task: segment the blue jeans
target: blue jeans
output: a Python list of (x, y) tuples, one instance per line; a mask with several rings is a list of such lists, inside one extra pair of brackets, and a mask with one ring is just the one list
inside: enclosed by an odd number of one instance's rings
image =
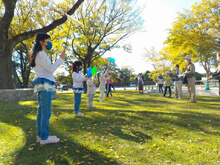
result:
[(81, 93), (74, 93), (74, 106), (75, 114), (79, 113), (80, 112), (79, 107), (80, 109), (81, 97)]
[(38, 136), (39, 136), (41, 140), (46, 140), (48, 138), (49, 134), (49, 121), (51, 114), (51, 106), (52, 96), (52, 92), (43, 91), (39, 91), (41, 92), (38, 92), (38, 105), (39, 103), (37, 118), (37, 122)]

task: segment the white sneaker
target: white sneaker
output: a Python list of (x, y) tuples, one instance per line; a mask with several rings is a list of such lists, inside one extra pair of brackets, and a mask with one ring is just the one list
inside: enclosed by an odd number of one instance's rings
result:
[(76, 117), (80, 117), (84, 116), (84, 114), (80, 112), (76, 113), (78, 114), (75, 114)]
[(177, 99), (177, 97), (172, 98), (175, 99)]
[(178, 99), (182, 99), (180, 96)]
[[(39, 143), (41, 139), (39, 138), (41, 137), (37, 136), (37, 143)], [(57, 136), (48, 136), (52, 138), (57, 138)]]
[(101, 98), (99, 102), (104, 102)]
[(51, 143), (57, 143), (61, 140), (60, 139), (56, 137), (57, 138), (53, 138), (49, 136), (46, 140), (40, 140), (40, 144), (43, 145), (45, 145)]

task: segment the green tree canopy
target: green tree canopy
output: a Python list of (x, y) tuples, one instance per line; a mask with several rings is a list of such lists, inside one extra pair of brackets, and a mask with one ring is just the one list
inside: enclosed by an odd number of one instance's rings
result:
[(169, 35), (164, 43), (166, 46), (163, 50), (168, 53), (162, 58), (172, 61), (172, 66), (179, 64), (181, 69), (185, 67), (184, 57), (188, 54), (192, 55), (192, 60), (201, 64), (206, 71), (207, 77), (210, 72), (210, 67), (213, 62), (215, 58), (215, 54), (220, 50), (219, 38), (220, 34), (220, 27), (219, 29), (220, 21), (220, 5), (219, 0), (202, 0), (196, 3), (192, 6), (191, 10), (186, 10), (182, 13), (179, 13), (176, 19), (173, 23), (172, 29), (169, 29)]

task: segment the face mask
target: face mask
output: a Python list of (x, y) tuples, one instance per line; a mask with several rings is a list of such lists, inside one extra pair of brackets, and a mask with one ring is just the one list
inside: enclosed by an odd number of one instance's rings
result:
[(217, 61), (220, 61), (220, 59), (218, 55), (217, 57)]
[(188, 60), (186, 59), (185, 58), (185, 62), (188, 63)]
[(78, 71), (82, 71), (82, 67), (81, 69), (80, 67)]
[(52, 49), (52, 42), (51, 41), (47, 41), (46, 49), (48, 50)]

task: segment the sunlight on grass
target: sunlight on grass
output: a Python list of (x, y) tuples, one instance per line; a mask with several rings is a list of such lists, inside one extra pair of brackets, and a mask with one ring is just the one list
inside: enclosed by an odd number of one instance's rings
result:
[(36, 127), (37, 101), (23, 102), (0, 103), (0, 126), (2, 129), (0, 137), (4, 139), (0, 143), (0, 148), (4, 148), (4, 155), (2, 149), (0, 156), (3, 160), (3, 164), (31, 164), (63, 164), (92, 164), (96, 165), (111, 164), (141, 164), (145, 165), (160, 164), (218, 164), (220, 157), (220, 111), (215, 108), (219, 106), (219, 97), (197, 96), (198, 104), (188, 104), (186, 95), (183, 100), (175, 100), (171, 98), (165, 98), (158, 94), (148, 94), (140, 95), (135, 91), (116, 91), (111, 98), (102, 103), (99, 102), (98, 93), (96, 95), (94, 101), (95, 109), (88, 108), (88, 99), (86, 95), (82, 95), (81, 111), (86, 115), (81, 118), (76, 118), (74, 114), (74, 109), (73, 94), (58, 94), (59, 98), (54, 100), (52, 104), (52, 115), (50, 121), (50, 134), (58, 136), (61, 140), (59, 144), (52, 144), (41, 147), (36, 142), (37, 131)]
[[(25, 134), (20, 127), (16, 126), (14, 126), (4, 123), (0, 123), (0, 140), (1, 138), (0, 145), (0, 156), (1, 160), (3, 160), (3, 163), (8, 164), (13, 164), (12, 162), (14, 161), (13, 156), (16, 152), (22, 148), (25, 144), (26, 139), (25, 138)], [(4, 159), (2, 159), (3, 157)]]
[(36, 120), (36, 115), (33, 114), (29, 114), (25, 116), (27, 118), (32, 120)]

